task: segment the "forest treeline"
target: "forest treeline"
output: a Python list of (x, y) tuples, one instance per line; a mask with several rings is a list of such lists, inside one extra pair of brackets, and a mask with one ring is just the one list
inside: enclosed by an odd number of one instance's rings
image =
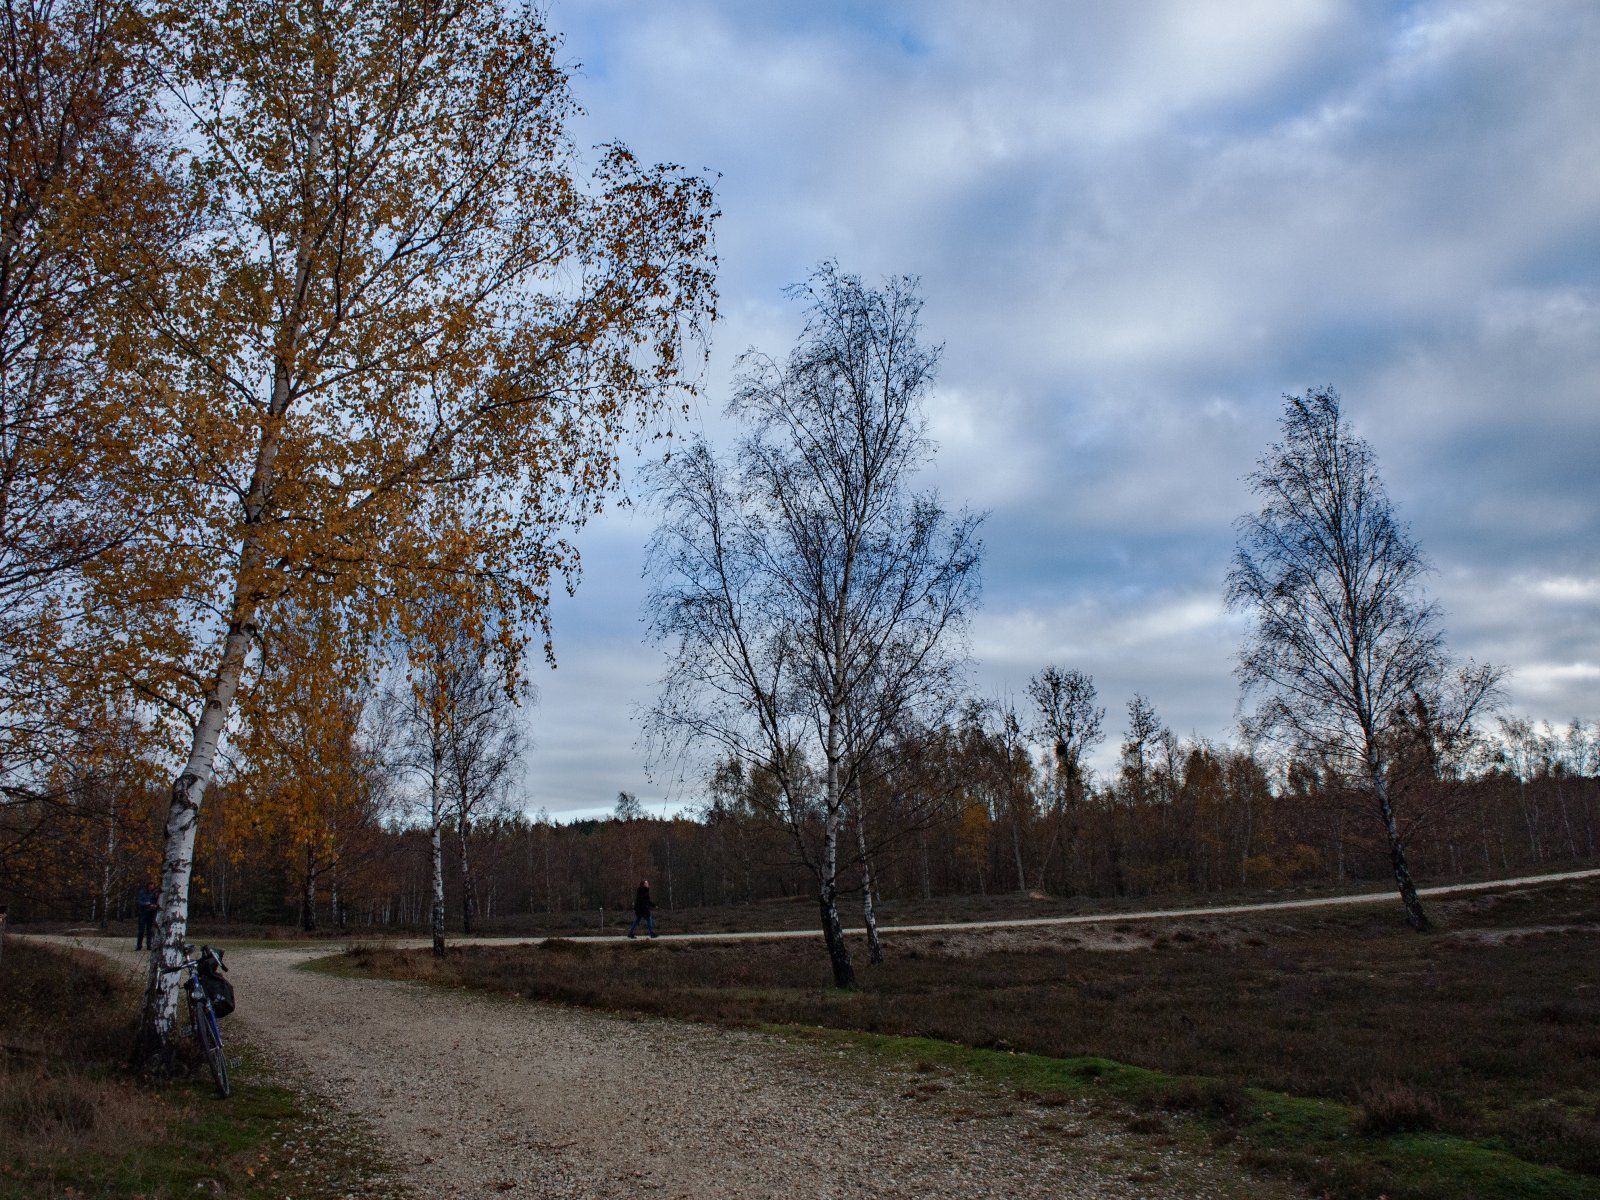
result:
[[(1383, 882), (1391, 870), (1384, 833), (1370, 819), (1363, 796), (1310, 765), (1242, 747), (1176, 738), (1138, 698), (1115, 769), (1076, 785), (1052, 764), (1051, 746), (1015, 712), (972, 702), (952, 724), (918, 740), (916, 772), (902, 771), (900, 789), (884, 786), (873, 807), (891, 833), (871, 848), (874, 883), (882, 900), (1026, 892), (1085, 897), (1197, 896), (1249, 889)], [(623, 910), (638, 879), (648, 877), (666, 910), (810, 897), (810, 875), (794, 860), (791, 832), (765, 812), (761, 780), (726, 764), (682, 816), (651, 817), (626, 793), (607, 818), (563, 821), (512, 809), (508, 796), (461, 821), (458, 810), (444, 821), (446, 894), (453, 928), (475, 921), (482, 930), (515, 928), (521, 919), (549, 914), (586, 927)], [(354, 732), (346, 754), (329, 762), (341, 777), (310, 779), (301, 811), (263, 794), (247, 772), (216, 787), (212, 822), (200, 839), (194, 901), (196, 919), (245, 925), (294, 924), (309, 929), (427, 929), (432, 904), (430, 838), (396, 771)], [(1593, 860), (1600, 851), (1600, 724), (1579, 722), (1557, 729), (1507, 717), (1482, 738), (1465, 769), (1414, 774), (1405, 795), (1413, 869), (1425, 882), (1468, 875), (1500, 875)], [(107, 922), (131, 917), (133, 889), (156, 871), (166, 794), (157, 776), (130, 775), (122, 758), (85, 762), (73, 788), (49, 804), (6, 810), (5, 844), (32, 848), (8, 859), (3, 891), (14, 918)], [(916, 815), (899, 825), (889, 819), (896, 804)], [(859, 862), (845, 880), (860, 898)]]

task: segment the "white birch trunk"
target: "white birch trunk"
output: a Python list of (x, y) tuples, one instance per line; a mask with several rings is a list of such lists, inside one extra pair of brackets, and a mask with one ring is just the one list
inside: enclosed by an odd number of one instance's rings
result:
[(113, 869), (116, 846), (116, 814), (114, 804), (108, 802), (106, 821), (106, 832), (103, 863), (101, 875), (99, 929), (106, 930), (109, 923), (113, 885)]
[(837, 910), (837, 878), (839, 839), (842, 810), (842, 784), (839, 767), (837, 720), (829, 719), (827, 737), (826, 805), (819, 899), (824, 934), (836, 986), (843, 988), (854, 986), (855, 979)]
[(1020, 815), (1013, 797), (1011, 828), (1014, 861), (1017, 878), (1018, 892), (1025, 894), (1028, 890), (1026, 880), (1025, 869), (1020, 834)]
[(1386, 771), (1375, 753), (1369, 748), (1367, 764), (1370, 784), (1388, 838), (1392, 869), (1402, 901), (1406, 909), (1408, 923), (1419, 931), (1426, 931), (1431, 927), (1411, 877), (1390, 796)]
[[(183, 961), (197, 822), (206, 787), (212, 776), (216, 753), (236, 693), (255, 628), (252, 614), (234, 623), (225, 639), (222, 660), (208, 692), (185, 767), (172, 786), (165, 828), (160, 900), (148, 971), (137, 1058), (143, 1068), (165, 1068), (176, 1022), (181, 976), (176, 969)], [(254, 559), (259, 553), (254, 543), (246, 545), (246, 559)]]
[(431, 918), (432, 952), (437, 958), (445, 955), (445, 899), (442, 836), (442, 805), (436, 765), (431, 782), (431, 808), (430, 812), (432, 877), (431, 884)]
[(463, 934), (470, 936), (473, 932), (476, 913), (476, 897), (471, 869), (469, 849), (469, 826), (463, 810), (458, 831), (459, 851), (459, 859), (462, 875), (462, 898)]
[(876, 921), (874, 897), (874, 883), (864, 824), (865, 817), (858, 807), (856, 828), (858, 851), (862, 865), (863, 899), (863, 912), (868, 942), (870, 964), (877, 965), (883, 962), (883, 952)]
[[(296, 261), (295, 300), (278, 331), (274, 354), (272, 391), (243, 505), (245, 532), (233, 578), (229, 626), (223, 641), (216, 673), (206, 691), (185, 766), (172, 785), (164, 835), (161, 894), (135, 1058), (142, 1069), (167, 1067), (177, 1014), (185, 940), (198, 818), (206, 789), (213, 775), (217, 750), (231, 712), (251, 645), (258, 635), (260, 576), (267, 564), (259, 529), (274, 489), (282, 425), (291, 397), (290, 363), (294, 360), (303, 331), (305, 298), (309, 293), (311, 250), (308, 231), (303, 230)], [(321, 136), (328, 114), (325, 108), (312, 114), (312, 128), (307, 146), (308, 177), (319, 155)]]

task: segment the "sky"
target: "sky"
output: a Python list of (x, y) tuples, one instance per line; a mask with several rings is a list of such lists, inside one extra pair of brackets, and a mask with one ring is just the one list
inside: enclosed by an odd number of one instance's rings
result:
[[(1374, 445), (1395, 506), (1437, 569), (1430, 580), (1453, 653), (1507, 666), (1510, 707), (1537, 720), (1600, 719), (1600, 5), (1584, 0), (1380, 4), (1303, 0), (1036, 0), (550, 0), (585, 115), (575, 133), (586, 144), (622, 139), (640, 156), (717, 173), (720, 312), (699, 405), (678, 430), (729, 441), (722, 411), (738, 354), (753, 347), (781, 357), (792, 344), (803, 314), (782, 292), (827, 257), (871, 281), (902, 272), (921, 278), (925, 337), (944, 349), (927, 412), (939, 452), (929, 478), (948, 505), (985, 511), (982, 606), (971, 627), (971, 692), (1024, 704), (1027, 679), (1048, 662), (1092, 673), (1108, 711), (1107, 766), (1131, 695), (1144, 694), (1179, 735), (1226, 738), (1239, 718), (1233, 658), (1247, 621), (1221, 603), (1237, 517), (1252, 506), (1244, 477), (1273, 437), (1284, 394), (1332, 384), (1357, 432)], [(525, 804), (563, 818), (607, 811), (624, 788), (661, 810), (697, 799), (671, 763), (648, 766), (636, 715), (652, 700), (665, 660), (643, 637), (643, 550), (656, 518), (636, 495), (579, 532), (583, 581), (554, 605), (556, 670), (537, 665)]]

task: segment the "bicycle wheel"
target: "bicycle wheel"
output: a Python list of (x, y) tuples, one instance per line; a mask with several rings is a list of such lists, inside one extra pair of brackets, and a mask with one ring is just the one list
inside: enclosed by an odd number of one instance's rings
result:
[(219, 1096), (225, 1099), (231, 1095), (231, 1085), (228, 1077), (226, 1061), (215, 1016), (208, 1004), (194, 1008), (196, 1035)]

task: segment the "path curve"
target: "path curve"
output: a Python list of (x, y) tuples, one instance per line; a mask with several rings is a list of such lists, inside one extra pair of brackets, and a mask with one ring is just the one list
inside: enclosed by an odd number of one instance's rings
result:
[(840, 1200), (1005, 1197), (1014, 1200), (1290, 1197), (1299, 1193), (1239, 1176), (1235, 1166), (1126, 1132), (1119, 1124), (1070, 1106), (1043, 1108), (989, 1091), (947, 1072), (918, 1073), (774, 1035), (659, 1019), (633, 1018), (410, 983), (338, 977), (296, 969), (319, 952), (240, 949), (229, 956), (241, 1006), (231, 1023), (328, 1098), (365, 1118), (417, 1197), (539, 1197), (543, 1200), (636, 1200), (640, 1196)]

